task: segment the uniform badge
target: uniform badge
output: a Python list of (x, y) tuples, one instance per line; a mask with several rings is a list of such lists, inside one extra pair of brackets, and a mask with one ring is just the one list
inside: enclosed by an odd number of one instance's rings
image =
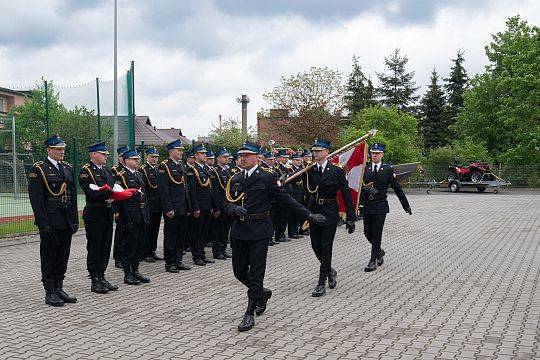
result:
[(32, 172), (30, 172), (28, 176), (32, 178), (38, 177), (37, 176), (37, 174)]

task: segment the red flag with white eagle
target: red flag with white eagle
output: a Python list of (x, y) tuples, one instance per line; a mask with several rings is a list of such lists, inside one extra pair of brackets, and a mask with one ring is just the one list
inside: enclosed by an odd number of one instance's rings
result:
[[(364, 142), (337, 157), (332, 158), (332, 163), (337, 164), (345, 170), (354, 206), (356, 211), (358, 208), (362, 182), (367, 156), (367, 144)], [(339, 211), (344, 212), (346, 211), (344, 202), (341, 193), (338, 193), (337, 198), (338, 196)]]

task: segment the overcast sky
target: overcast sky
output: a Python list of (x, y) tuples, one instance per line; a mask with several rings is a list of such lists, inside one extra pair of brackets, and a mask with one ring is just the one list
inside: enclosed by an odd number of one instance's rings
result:
[[(207, 134), (221, 113), (225, 117), (240, 117), (240, 106), (235, 99), (242, 94), (249, 94), (248, 119), (250, 125), (256, 125), (256, 111), (269, 106), (261, 99), (263, 94), (273, 89), (279, 82), (280, 77), (301, 72), (312, 66), (327, 67), (339, 70), (345, 80), (350, 73), (352, 56), (356, 54), (365, 73), (376, 80), (376, 72), (384, 72), (384, 58), (398, 48), (409, 57), (409, 70), (415, 71), (417, 84), (425, 87), (434, 65), (444, 78), (451, 64), (450, 60), (460, 50), (465, 51), (466, 67), (470, 75), (481, 72), (486, 63), (484, 48), (493, 33), (504, 30), (507, 17), (518, 14), (531, 24), (540, 25), (540, 0), (453, 0), (325, 0), (119, 0), (119, 72), (126, 71), (131, 60), (135, 60), (136, 88), (136, 111), (138, 115), (148, 115), (157, 127), (180, 127), (189, 138)], [(0, 0), (0, 87), (28, 87), (39, 82), (41, 77), (66, 85), (86, 83), (98, 77), (105, 80), (113, 77), (113, 0)]]

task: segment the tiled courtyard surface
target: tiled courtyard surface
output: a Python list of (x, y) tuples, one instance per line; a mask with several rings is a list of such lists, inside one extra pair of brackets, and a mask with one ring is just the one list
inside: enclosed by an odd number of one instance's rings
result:
[(152, 284), (129, 287), (121, 284), (122, 272), (111, 267), (107, 275), (121, 286), (120, 291), (103, 295), (91, 294), (85, 268), (85, 239), (80, 236), (74, 240), (65, 288), (80, 299), (78, 303), (54, 309), (43, 304), (43, 292), (39, 278), (39, 243), (0, 247), (0, 358), (107, 358), (286, 359), (344, 358), (349, 359), (411, 359), (415, 358), (468, 359), (540, 359), (540, 192), (487, 194), (439, 193), (428, 195), (418, 192), (409, 195), (414, 216), (404, 214), (393, 195), (382, 244), (387, 253), (385, 264), (374, 273), (363, 273), (370, 252), (359, 223), (354, 235), (347, 235), (344, 228), (339, 228), (334, 247), (333, 266), (338, 270), (338, 287), (320, 299), (309, 296), (317, 278), (318, 265), (306, 238), (270, 248), (265, 283), (274, 292), (266, 313), (256, 319), (256, 327), (251, 331), (239, 334), (236, 328), (246, 305), (246, 291), (233, 277), (230, 260), (176, 274), (165, 273), (161, 263), (142, 265), (142, 273), (152, 278)]

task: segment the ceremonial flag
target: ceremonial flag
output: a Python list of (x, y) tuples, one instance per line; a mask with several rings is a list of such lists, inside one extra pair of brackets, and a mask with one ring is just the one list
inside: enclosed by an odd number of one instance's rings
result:
[[(362, 143), (342, 154), (337, 157), (332, 158), (332, 163), (337, 164), (345, 170), (350, 190), (354, 208), (357, 213), (360, 197), (361, 187), (367, 156), (367, 146), (365, 142)], [(341, 193), (338, 192), (337, 198), (338, 198), (339, 211), (344, 213), (346, 210)]]

